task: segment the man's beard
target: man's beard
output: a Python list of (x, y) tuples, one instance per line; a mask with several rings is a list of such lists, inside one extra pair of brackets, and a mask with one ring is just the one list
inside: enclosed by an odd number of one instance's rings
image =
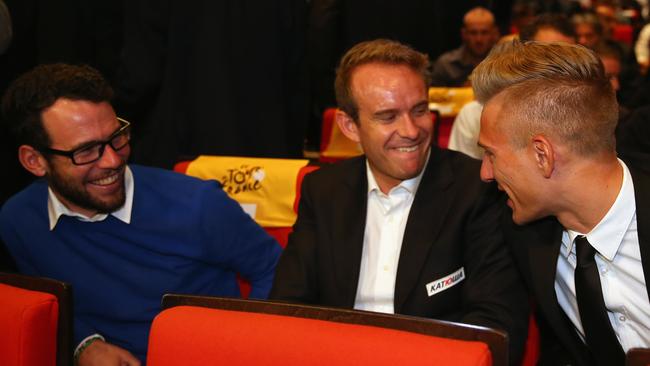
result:
[(48, 182), (52, 189), (69, 202), (85, 209), (107, 214), (112, 212), (118, 209), (124, 205), (126, 199), (126, 195), (124, 186), (124, 182), (122, 179), (122, 189), (111, 197), (109, 201), (101, 200), (93, 196), (86, 190), (84, 186), (73, 182), (58, 173), (57, 169), (52, 169), (47, 177)]

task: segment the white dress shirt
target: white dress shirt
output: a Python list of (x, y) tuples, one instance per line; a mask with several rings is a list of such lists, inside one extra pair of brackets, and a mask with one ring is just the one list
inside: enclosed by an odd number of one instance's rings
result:
[[(52, 189), (48, 187), (48, 214), (50, 227), (50, 231), (54, 230), (59, 218), (63, 215), (75, 217), (82, 221), (95, 222), (104, 220), (109, 214), (97, 214), (90, 218), (71, 210), (67, 207), (57, 198)], [(133, 200), (134, 192), (133, 176), (130, 169), (127, 165), (125, 168), (125, 176), (124, 178), (126, 198), (123, 206), (110, 214), (126, 223), (130, 223)]]
[(569, 230), (564, 230), (557, 266), (555, 289), (559, 303), (584, 341), (584, 333), (578, 310), (575, 292), (574, 273), (576, 262), (574, 239), (580, 235), (585, 235), (590, 243), (597, 251), (595, 258), (598, 269), (605, 304), (612, 327), (625, 351), (635, 347), (650, 347), (650, 309), (640, 252), (637, 228), (636, 209), (633, 181), (626, 165), (619, 160), (624, 172), (623, 183), (615, 202), (604, 217), (589, 233), (585, 234)]
[(396, 276), (404, 232), (411, 207), (424, 170), (418, 176), (402, 182), (390, 190), (388, 194), (384, 194), (379, 188), (367, 162), (366, 163), (368, 186), (367, 214), (359, 279), (354, 308), (356, 309), (388, 313), (394, 313), (394, 297)]

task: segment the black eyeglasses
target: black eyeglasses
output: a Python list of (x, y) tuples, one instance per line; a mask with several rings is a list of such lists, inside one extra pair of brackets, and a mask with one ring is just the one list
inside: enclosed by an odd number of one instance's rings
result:
[(59, 155), (69, 157), (75, 165), (82, 165), (94, 162), (101, 158), (104, 152), (106, 145), (110, 145), (115, 152), (127, 146), (130, 140), (130, 122), (121, 118), (117, 117), (122, 126), (110, 136), (106, 141), (94, 142), (76, 149), (68, 151), (53, 149), (48, 147), (39, 149), (41, 152)]

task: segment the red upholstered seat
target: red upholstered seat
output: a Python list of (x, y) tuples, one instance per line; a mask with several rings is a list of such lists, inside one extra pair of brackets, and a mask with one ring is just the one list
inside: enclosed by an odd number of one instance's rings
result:
[(166, 310), (157, 316), (153, 323), (149, 341), (148, 366), (225, 364), (232, 365), (361, 365), (390, 366), (403, 364), (414, 365), (492, 365), (492, 358), (488, 345), (482, 342), (451, 339), (368, 325), (351, 324), (281, 315), (257, 313), (186, 306), (178, 306)]
[(0, 365), (7, 366), (55, 366), (57, 361), (57, 344), (58, 304), (56, 296), (48, 293), (28, 290), (0, 283), (0, 340)]
[(626, 366), (645, 366), (650, 365), (650, 348), (633, 348), (627, 351), (626, 358)]

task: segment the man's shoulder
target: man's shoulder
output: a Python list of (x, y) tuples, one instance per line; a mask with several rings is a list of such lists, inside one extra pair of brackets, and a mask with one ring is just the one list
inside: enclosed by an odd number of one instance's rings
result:
[(365, 171), (366, 167), (365, 162), (365, 156), (360, 156), (329, 164), (324, 165), (304, 177), (302, 184), (302, 193), (314, 199), (318, 199), (317, 196), (330, 202), (333, 197), (338, 196), (344, 187), (355, 189), (367, 183)]
[(501, 195), (498, 191), (494, 182), (487, 183), (482, 181), (480, 177), (480, 170), (481, 162), (457, 151), (450, 150), (433, 147), (431, 153), (428, 164), (418, 188), (418, 191), (425, 189), (429, 191), (442, 191), (447, 197), (453, 197), (456, 206), (465, 205), (468, 207), (472, 207), (477, 204), (486, 204), (498, 201)]
[(48, 187), (46, 179), (38, 179), (8, 199), (3, 205), (0, 210), (2, 212), (11, 212), (12, 214), (22, 211), (31, 207), (35, 207), (42, 206), (45, 210), (47, 207), (47, 203)]
[(365, 169), (365, 156), (356, 157), (347, 159), (335, 163), (323, 165), (318, 169), (308, 174), (305, 178), (313, 181), (326, 183), (342, 179), (351, 175), (355, 175), (362, 174)]
[(222, 199), (227, 196), (223, 191), (219, 182), (211, 179), (205, 180), (194, 177), (173, 171), (159, 168), (131, 164), (129, 166), (133, 174), (135, 193), (138, 200), (143, 198), (148, 199), (164, 200), (168, 202), (183, 202), (187, 203), (194, 202), (198, 199), (204, 199), (208, 193), (211, 196), (216, 195), (218, 199)]
[(632, 175), (633, 179), (639, 177), (646, 177), (650, 176), (650, 153), (638, 152), (627, 152), (621, 154), (620, 158), (624, 161), (630, 171)]
[(480, 173), (481, 161), (470, 157), (463, 153), (452, 150), (433, 147), (428, 169), (438, 170), (451, 168), (452, 169), (451, 173), (456, 177), (476, 182), (481, 182), (480, 177)]
[[(130, 164), (129, 167), (133, 173), (134, 179), (136, 186), (142, 184), (153, 184), (168, 188), (175, 188), (181, 186), (187, 186), (191, 187), (195, 186), (199, 186), (206, 183), (206, 180), (201, 179), (177, 172), (165, 169), (134, 164)], [(213, 183), (217, 181), (209, 181)]]

